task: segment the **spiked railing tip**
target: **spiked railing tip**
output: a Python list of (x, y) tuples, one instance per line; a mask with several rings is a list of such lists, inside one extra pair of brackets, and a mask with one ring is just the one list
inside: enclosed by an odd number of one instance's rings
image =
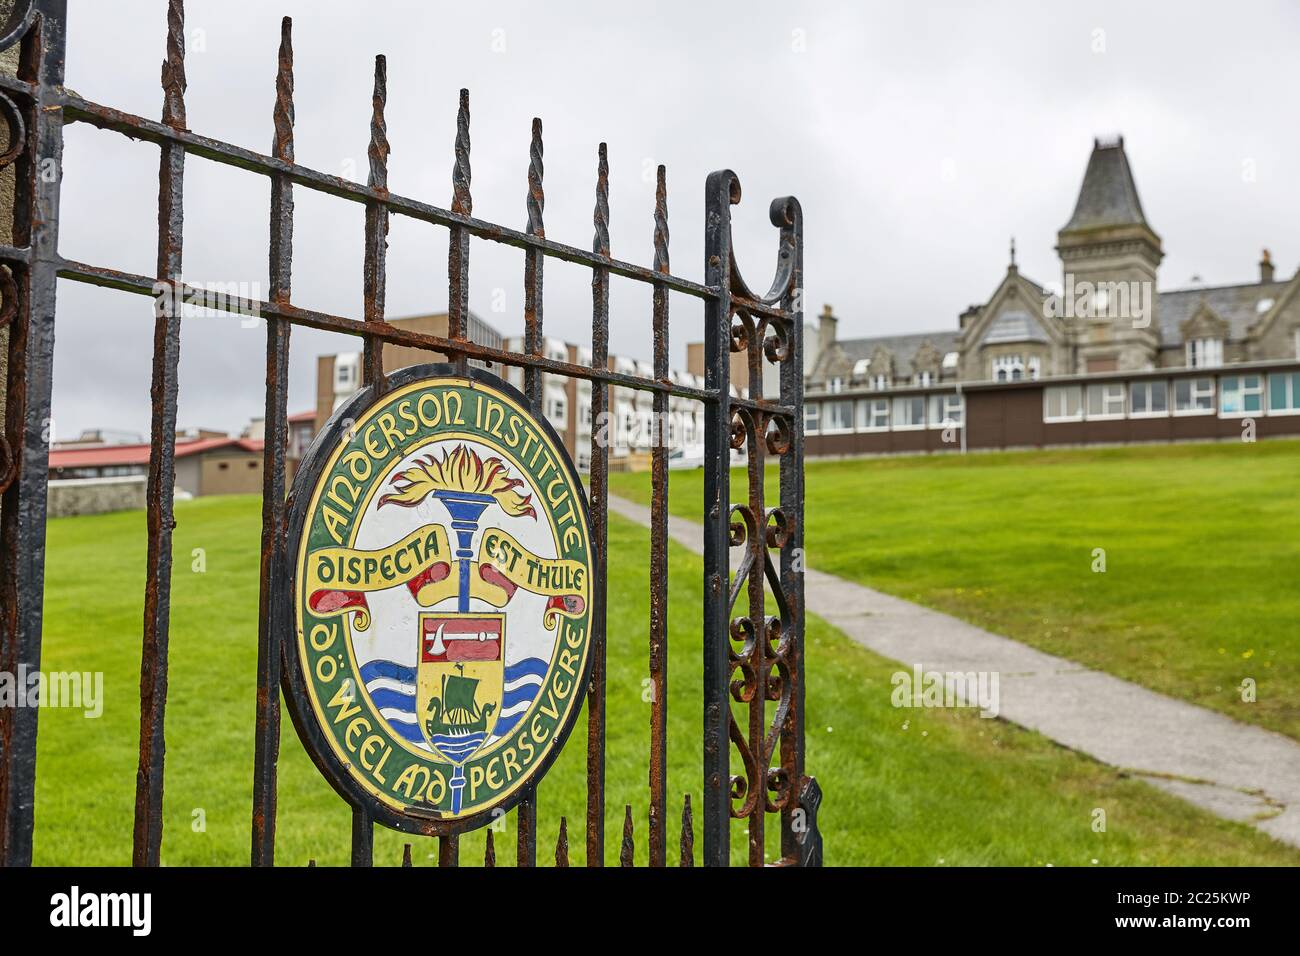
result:
[(486, 833), (486, 840), (484, 858), (484, 866), (488, 868), (494, 868), (496, 865), (496, 859), (492, 829), (488, 829)]
[(161, 70), (161, 82), (164, 94), (162, 121), (173, 128), (182, 129), (186, 126), (186, 113), (184, 96), (187, 86), (184, 62), (185, 48), (184, 6), (182, 0), (168, 0), (166, 54)]
[(294, 154), (293, 139), (293, 128), (295, 117), (292, 36), (292, 19), (286, 16), (282, 20), (276, 79), (276, 99), (273, 113), (274, 135), (273, 153), (277, 159), (292, 163)]
[(625, 816), (620, 853), (620, 866), (625, 867), (632, 867), (634, 863), (633, 825), (632, 808), (630, 804), (625, 806)]
[(661, 273), (670, 273), (668, 252), (669, 234), (667, 219), (666, 192), (666, 166), (659, 165), (657, 171), (655, 210), (654, 247), (654, 270)]
[(368, 148), (369, 168), (368, 184), (371, 188), (386, 189), (388, 184), (387, 161), (390, 151), (384, 112), (386, 103), (386, 58), (382, 55), (377, 55), (375, 61), (370, 144)]
[(567, 818), (563, 816), (561, 818), (555, 853), (556, 867), (569, 867), (569, 862), (568, 854), (569, 848), (567, 830)]
[(405, 843), (403, 849), (402, 862), (401, 866), (404, 868), (410, 868), (412, 865), (412, 847), (410, 843)]
[(690, 794), (686, 793), (684, 797), (680, 843), (680, 867), (694, 867), (693, 853), (694, 837)]
[(544, 237), (543, 213), (544, 205), (543, 174), (543, 154), (542, 123), (539, 118), (533, 118), (532, 125), (529, 158), (527, 210), (528, 217), (527, 234)]
[(453, 186), (452, 212), (468, 217), (472, 212), (470, 150), (471, 150), (469, 126), (470, 126), (469, 93), (468, 89), (461, 89), (457, 117), (457, 128), (455, 142), (455, 159), (452, 176)]
[(596, 191), (596, 203), (593, 216), (595, 231), (592, 250), (598, 255), (610, 256), (608, 179), (609, 173), (607, 147), (606, 143), (600, 143), (598, 150), (598, 167)]

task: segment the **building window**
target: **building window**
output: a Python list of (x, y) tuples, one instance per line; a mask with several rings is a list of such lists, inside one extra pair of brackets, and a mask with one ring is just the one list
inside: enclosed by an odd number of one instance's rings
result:
[(914, 397), (898, 397), (894, 399), (893, 414), (893, 426), (895, 430), (923, 428), (925, 424), (925, 399), (919, 395)]
[(1025, 366), (1022, 356), (1018, 354), (995, 356), (992, 361), (992, 378), (996, 381), (1002, 382), (1009, 381), (1018, 381), (1024, 378)]
[(929, 387), (932, 383), (932, 373), (929, 371), (921, 371), (914, 376), (914, 385), (922, 387)]
[(1078, 385), (1069, 385), (1065, 386), (1050, 386), (1044, 390), (1045, 398), (1044, 421), (1076, 421), (1082, 419), (1082, 388)]
[(1177, 379), (1174, 384), (1175, 400), (1174, 406), (1175, 414), (1200, 414), (1213, 412), (1214, 392), (1213, 379), (1208, 377), (1189, 379)]
[(551, 398), (547, 404), (547, 415), (553, 422), (564, 423), (566, 419), (566, 405), (564, 399), (560, 398)]
[(1189, 341), (1186, 346), (1186, 359), (1189, 367), (1202, 368), (1220, 367), (1223, 363), (1223, 343), (1221, 339), (1211, 338), (1202, 338)]
[(853, 427), (853, 402), (846, 400), (841, 400), (824, 403), (825, 419), (822, 425), (822, 432), (837, 431), (851, 431)]
[(810, 403), (805, 406), (805, 416), (804, 425), (805, 433), (815, 433), (819, 431), (820, 406), (818, 403)]
[(1257, 374), (1236, 376), (1225, 376), (1220, 379), (1220, 413), (1226, 416), (1247, 415), (1262, 412), (1263, 392), (1262, 376)]
[(887, 375), (883, 374), (876, 374), (871, 377), (870, 382), (870, 387), (874, 390), (885, 390), (889, 388), (889, 380)]
[(1167, 381), (1162, 380), (1132, 382), (1130, 386), (1130, 414), (1134, 416), (1162, 416), (1168, 413)]
[(839, 393), (843, 391), (844, 383), (843, 377), (837, 377), (830, 378), (828, 390), (832, 393)]
[(860, 400), (857, 404), (857, 426), (860, 430), (871, 431), (880, 431), (887, 430), (889, 426), (889, 401), (885, 399)]
[(1268, 375), (1269, 389), (1269, 414), (1295, 414), (1300, 413), (1300, 373), (1283, 373)]
[(1087, 391), (1087, 405), (1086, 412), (1089, 419), (1123, 418), (1125, 408), (1124, 387), (1122, 382), (1088, 384)]
[(1027, 368), (1030, 380), (1036, 381), (1040, 378), (1041, 368), (1041, 358), (1038, 356), (1031, 356), (1028, 360)]
[(1294, 337), (1295, 355), (1296, 359), (1300, 359), (1300, 327), (1297, 327), (1293, 333)]
[(930, 395), (930, 408), (928, 421), (931, 428), (940, 428), (961, 425), (963, 420), (963, 397), (955, 393), (942, 393)]

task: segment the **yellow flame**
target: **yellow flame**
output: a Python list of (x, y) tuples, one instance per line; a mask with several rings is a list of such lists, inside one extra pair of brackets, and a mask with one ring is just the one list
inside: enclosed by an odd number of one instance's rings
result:
[(507, 514), (513, 517), (536, 516), (530, 497), (515, 490), (522, 485), (522, 480), (510, 478), (508, 466), (498, 456), (484, 460), (463, 444), (446, 453), (440, 462), (433, 454), (417, 460), (414, 465), (398, 474), (391, 482), (396, 492), (381, 497), (379, 506), (391, 503), (407, 507), (417, 505), (434, 492), (449, 491), (491, 495)]

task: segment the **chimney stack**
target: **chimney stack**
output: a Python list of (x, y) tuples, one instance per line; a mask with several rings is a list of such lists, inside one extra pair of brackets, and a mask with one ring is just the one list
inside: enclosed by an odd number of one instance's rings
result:
[(818, 337), (819, 355), (835, 344), (837, 336), (837, 327), (838, 319), (834, 316), (832, 306), (825, 303), (819, 320)]
[(1262, 258), (1259, 264), (1260, 270), (1260, 280), (1261, 284), (1274, 282), (1274, 266), (1271, 260), (1269, 250), (1265, 248), (1262, 254)]

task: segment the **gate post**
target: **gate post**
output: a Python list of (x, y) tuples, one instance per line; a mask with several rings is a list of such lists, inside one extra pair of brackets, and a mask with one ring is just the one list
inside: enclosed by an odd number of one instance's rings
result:
[[(0, 99), (9, 127), (9, 146), (0, 158), (0, 167), (15, 163), (12, 245), (0, 251), (0, 259), (11, 275), (0, 275), (0, 324), (8, 323), (5, 417), (0, 469), (0, 670), (15, 675), (40, 669), (49, 442), (52, 438), (51, 401), (57, 268), (57, 229), (62, 146), (62, 108), (53, 100), (64, 78), (65, 0), (21, 1), (15, 5), (0, 50), (21, 39), (17, 84), (6, 83)], [(0, 707), (0, 863), (9, 866), (31, 863), (38, 706)]]

